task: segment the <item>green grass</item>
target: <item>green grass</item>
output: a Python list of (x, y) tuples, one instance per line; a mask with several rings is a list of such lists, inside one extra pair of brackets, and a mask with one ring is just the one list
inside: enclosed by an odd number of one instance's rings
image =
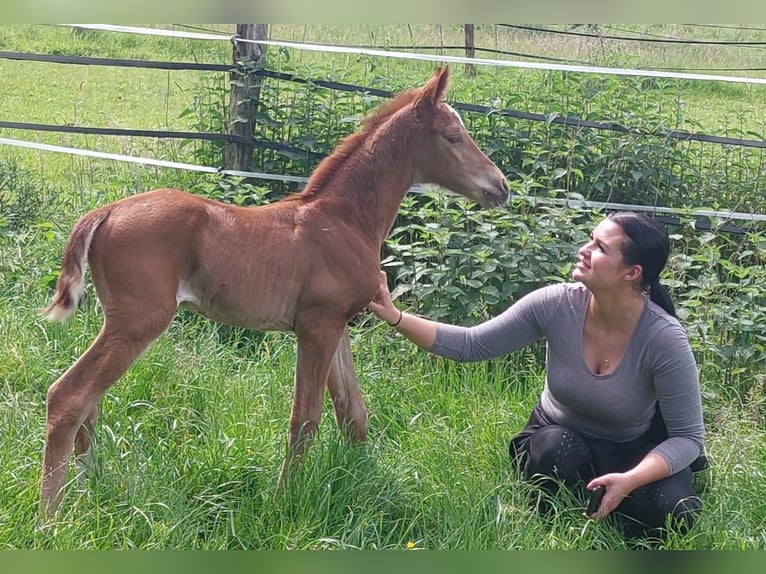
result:
[[(369, 443), (360, 447), (344, 443), (327, 405), (317, 441), (284, 494), (276, 492), (276, 480), (284, 453), (294, 364), (293, 338), (285, 333), (252, 338), (183, 314), (106, 396), (98, 426), (95, 471), (85, 490), (71, 483), (58, 520), (40, 529), (34, 527), (44, 432), (44, 401), (47, 388), (87, 347), (102, 323), (90, 289), (83, 309), (64, 326), (45, 323), (35, 311), (45, 303), (71, 223), (87, 208), (159, 185), (191, 186), (209, 180), (207, 176), (0, 146), (0, 158), (25, 168), (19, 179), (31, 186), (24, 227), (0, 227), (0, 480), (0, 547), (37, 549), (114, 548), (356, 548), (565, 549), (629, 548), (610, 523), (582, 521), (581, 502), (563, 495), (556, 501), (558, 513), (546, 521), (528, 508), (533, 491), (511, 472), (507, 456), (507, 442), (523, 425), (541, 390), (543, 367), (526, 353), (490, 363), (459, 365), (421, 353), (386, 330), (365, 324), (353, 330), (354, 359), (370, 413)], [(189, 106), (203, 78), (197, 74), (0, 61), (0, 84), (6, 120), (155, 129), (187, 129), (179, 114)], [(709, 450), (715, 461), (704, 497), (705, 509), (698, 527), (687, 538), (667, 540), (667, 549), (765, 548), (766, 490), (762, 376), (755, 368), (734, 377), (759, 381), (753, 394), (733, 402), (721, 399), (705, 402)], [(84, 33), (49, 26), (0, 26), (0, 49), (183, 61), (228, 61), (230, 46), (152, 38)], [(761, 88), (707, 88), (695, 83), (682, 93), (704, 127), (731, 125), (729, 118), (763, 105)], [(3, 130), (0, 136), (179, 160), (188, 152), (175, 145), (142, 139), (90, 138)], [(388, 44), (411, 42), (407, 27), (279, 27), (273, 36), (298, 40)], [(349, 78), (369, 78), (370, 60), (305, 53), (293, 56)], [(392, 84), (427, 77), (432, 64), (376, 61)], [(457, 27), (413, 26), (413, 36), (421, 43), (460, 41)], [(521, 51), (520, 38), (482, 29), (485, 42)], [(583, 47), (548, 46), (551, 56), (580, 57), (593, 47)], [(458, 73), (455, 82), (468, 98), (472, 85)], [(508, 72), (520, 86), (528, 77), (522, 71)], [(706, 377), (705, 387), (718, 388), (724, 383)], [(483, 72), (477, 81), (489, 82), (497, 72)], [(522, 47), (540, 53), (541, 45)]]
[[(42, 300), (22, 306), (3, 301), (0, 316), (4, 337), (0, 345), (0, 423), (5, 430), (0, 441), (0, 548), (248, 548), (253, 549), (404, 548), (409, 544), (428, 549), (582, 549), (631, 548), (609, 522), (588, 522), (581, 519), (582, 502), (564, 494), (556, 499), (556, 516), (544, 520), (529, 508), (533, 490), (517, 479), (507, 461), (507, 441), (521, 428), (541, 389), (543, 374), (525, 353), (502, 361), (463, 365), (430, 357), (378, 326), (356, 327), (353, 342), (358, 373), (370, 411), (370, 438), (365, 446), (349, 445), (335, 427), (328, 403), (317, 440), (285, 492), (276, 491), (276, 479), (283, 456), (290, 404), (294, 349), (291, 335), (274, 333), (249, 346), (234, 346), (223, 328), (182, 315), (106, 396), (98, 425), (95, 470), (85, 489), (72, 480), (57, 520), (36, 530), (35, 514), (44, 426), (44, 396), (48, 385), (85, 349), (101, 324), (97, 310), (89, 304), (65, 326), (47, 324), (33, 312)], [(709, 410), (709, 450), (715, 462), (704, 497), (705, 509), (698, 527), (687, 538), (667, 540), (667, 548), (766, 548), (761, 526), (766, 517), (763, 428), (751, 421), (747, 407), (717, 405)]]

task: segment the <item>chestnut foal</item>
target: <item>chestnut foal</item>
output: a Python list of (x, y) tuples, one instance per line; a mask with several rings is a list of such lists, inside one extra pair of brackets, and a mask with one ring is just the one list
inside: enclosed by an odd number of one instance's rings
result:
[(46, 313), (50, 319), (63, 321), (75, 311), (82, 291), (87, 264), (104, 312), (104, 325), (92, 345), (50, 388), (47, 395), (47, 431), (41, 483), (41, 512), (50, 517), (60, 505), (72, 448), (78, 462), (86, 462), (102, 396), (168, 326), (182, 303), (213, 320), (253, 329), (294, 331), (297, 337), (297, 356), (287, 452), (279, 481), (290, 464), (312, 440), (319, 425), (325, 389), (329, 388), (337, 424), (361, 442), (366, 438), (367, 413), (354, 371), (347, 326), (348, 320), (364, 308), (377, 291), (381, 245), (392, 226), (403, 197), (414, 183), (433, 183), (452, 190), (486, 207), (498, 206), (509, 196), (506, 177), (470, 138), (457, 113), (443, 101), (448, 82), (448, 68), (438, 69), (424, 86), (404, 92), (374, 111), (359, 131), (345, 138), (318, 166), (302, 191), (265, 206), (242, 208), (171, 189), (149, 191), (91, 210), (76, 223), (64, 252), (56, 291)]

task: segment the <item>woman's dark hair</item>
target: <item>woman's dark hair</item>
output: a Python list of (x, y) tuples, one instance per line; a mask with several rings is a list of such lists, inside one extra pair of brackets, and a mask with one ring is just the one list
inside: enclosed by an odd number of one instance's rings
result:
[(641, 265), (643, 270), (641, 289), (649, 293), (651, 300), (660, 306), (671, 316), (676, 317), (674, 305), (668, 291), (659, 281), (659, 276), (666, 264), (669, 255), (670, 245), (668, 235), (664, 227), (654, 219), (646, 215), (633, 212), (615, 212), (608, 215), (609, 219), (620, 226), (626, 238), (622, 248), (622, 255), (626, 263), (630, 265)]

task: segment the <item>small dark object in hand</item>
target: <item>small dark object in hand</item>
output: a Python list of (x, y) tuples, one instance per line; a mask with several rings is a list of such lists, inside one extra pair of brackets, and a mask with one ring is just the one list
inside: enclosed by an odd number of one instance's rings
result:
[(589, 517), (593, 515), (597, 512), (606, 489), (605, 485), (599, 485), (590, 491), (590, 497), (588, 505), (585, 514), (586, 517)]

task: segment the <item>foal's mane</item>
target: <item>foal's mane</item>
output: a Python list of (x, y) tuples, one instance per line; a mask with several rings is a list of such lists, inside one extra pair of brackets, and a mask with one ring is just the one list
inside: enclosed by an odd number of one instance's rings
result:
[(400, 110), (414, 101), (421, 91), (417, 88), (412, 88), (398, 95), (390, 101), (379, 106), (363, 120), (362, 129), (345, 137), (335, 149), (332, 154), (323, 159), (312, 174), (303, 190), (284, 199), (304, 199), (316, 195), (333, 175), (337, 173), (346, 160), (361, 146), (366, 139), (376, 132), (379, 127)]

